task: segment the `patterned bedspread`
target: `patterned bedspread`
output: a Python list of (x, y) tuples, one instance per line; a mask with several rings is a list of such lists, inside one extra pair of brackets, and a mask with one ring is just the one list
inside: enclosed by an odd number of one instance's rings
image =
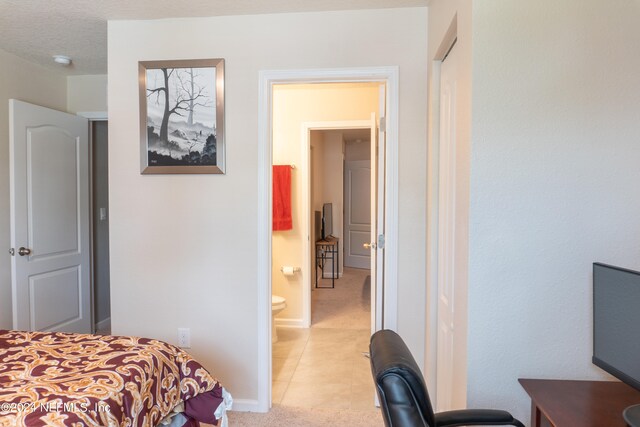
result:
[(200, 394), (220, 387), (219, 383), (196, 361), (187, 353), (162, 341), (134, 337), (12, 331), (0, 330), (0, 426), (137, 426), (154, 427), (179, 403)]

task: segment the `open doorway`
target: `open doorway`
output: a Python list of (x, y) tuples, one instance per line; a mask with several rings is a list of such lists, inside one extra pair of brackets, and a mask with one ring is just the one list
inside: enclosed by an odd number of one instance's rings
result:
[[(259, 338), (258, 406), (262, 412), (270, 408), (272, 400), (272, 351), (271, 339), (272, 311), (272, 280), (274, 271), (287, 267), (286, 271), (299, 271), (288, 276), (285, 285), (301, 293), (310, 288), (301, 286), (303, 275), (310, 275), (309, 269), (302, 268), (310, 263), (310, 251), (296, 251), (301, 257), (287, 265), (284, 260), (272, 255), (272, 239), (275, 234), (272, 230), (272, 165), (289, 166), (292, 176), (299, 175), (302, 165), (301, 151), (303, 147), (300, 129), (294, 132), (290, 140), (298, 141), (298, 145), (284, 150), (277, 149), (275, 142), (278, 138), (286, 137), (274, 119), (274, 106), (277, 96), (275, 89), (279, 86), (287, 86), (312, 82), (317, 89), (326, 83), (345, 83), (355, 85), (362, 83), (378, 84), (379, 106), (372, 111), (383, 112), (386, 116), (378, 115), (380, 144), (376, 163), (382, 173), (374, 175), (380, 180), (376, 184), (376, 231), (382, 233), (372, 240), (376, 262), (371, 265), (381, 266), (376, 273), (376, 282), (382, 285), (375, 296), (375, 318), (371, 329), (389, 328), (394, 330), (397, 326), (397, 239), (398, 145), (398, 67), (375, 67), (369, 68), (320, 70), (260, 71), (259, 136), (259, 153), (258, 173), (259, 177), (258, 266), (258, 284), (260, 329)], [(300, 327), (305, 317), (299, 304), (294, 306), (279, 326)], [(292, 226), (308, 244), (310, 237), (300, 233), (300, 221), (309, 222), (309, 211), (294, 216)], [(309, 102), (308, 97), (301, 97), (302, 106), (314, 108), (320, 104)], [(292, 196), (309, 189), (299, 188), (293, 180), (292, 185)], [(333, 109), (349, 110), (345, 102), (338, 102)], [(293, 241), (293, 234), (282, 233), (283, 241)], [(285, 159), (277, 157), (282, 153), (292, 156)], [(278, 392), (274, 386), (273, 395), (276, 402)], [(332, 120), (323, 115), (315, 120)], [(301, 108), (291, 110), (291, 114), (296, 115)], [(311, 128), (302, 128), (302, 136)], [(304, 168), (309, 164), (305, 157)]]
[[(340, 128), (328, 130), (311, 130), (310, 135), (310, 205), (311, 219), (310, 242), (318, 242), (311, 246), (311, 296), (310, 300), (311, 328), (371, 330), (371, 249), (364, 246), (371, 242), (371, 149), (369, 128)], [(339, 250), (335, 261), (337, 265), (333, 266), (334, 259), (330, 256), (323, 260), (321, 252), (330, 240), (335, 240)]]
[(111, 334), (110, 297), (109, 232), (109, 204), (108, 171), (108, 122), (104, 120), (90, 121), (91, 167), (91, 186), (90, 190), (91, 206), (92, 262), (93, 323), (95, 332), (99, 334)]
[[(379, 111), (385, 92), (383, 82), (327, 83), (281, 85), (274, 88), (273, 117), (273, 230), (272, 234), (273, 366), (273, 401), (284, 406), (331, 407), (338, 405), (348, 408), (375, 410), (373, 398), (374, 392), (368, 360), (365, 355), (374, 325), (376, 281), (371, 279), (371, 270), (375, 270), (376, 257), (368, 256), (360, 269), (346, 267), (344, 262), (353, 263), (353, 253), (375, 253), (375, 221), (378, 205), (372, 209), (372, 201), (378, 201), (376, 175), (378, 119), (385, 111)], [(352, 187), (363, 179), (362, 169), (354, 169), (346, 176), (346, 151), (354, 149), (353, 135), (366, 134), (368, 157), (364, 161), (368, 166), (365, 189)], [(348, 206), (357, 213), (365, 213), (368, 218), (358, 221), (369, 225), (367, 230), (348, 229), (350, 236), (345, 235), (345, 179), (358, 206)], [(359, 243), (353, 242), (353, 235), (359, 236), (361, 250), (349, 249), (350, 258), (345, 258), (345, 241), (348, 248)], [(289, 196), (290, 208), (283, 208), (283, 196)], [(362, 225), (347, 221), (348, 226)], [(289, 211), (290, 218), (281, 215)]]

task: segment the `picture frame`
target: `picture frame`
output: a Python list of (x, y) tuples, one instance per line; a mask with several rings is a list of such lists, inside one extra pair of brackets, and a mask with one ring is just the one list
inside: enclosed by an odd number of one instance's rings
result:
[(224, 59), (213, 59), (139, 61), (140, 147), (141, 174), (225, 174), (224, 91)]

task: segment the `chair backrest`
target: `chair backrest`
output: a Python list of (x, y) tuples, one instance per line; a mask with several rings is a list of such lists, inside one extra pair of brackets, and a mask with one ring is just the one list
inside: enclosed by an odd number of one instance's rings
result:
[(411, 353), (402, 339), (398, 334), (390, 330), (382, 330), (373, 334), (370, 343), (370, 360), (372, 372), (381, 406), (383, 416), (386, 427), (416, 427), (420, 426), (435, 427), (433, 410), (422, 374)]

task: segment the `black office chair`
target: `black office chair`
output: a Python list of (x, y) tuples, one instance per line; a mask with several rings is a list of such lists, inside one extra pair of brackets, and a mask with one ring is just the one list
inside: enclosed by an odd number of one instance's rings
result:
[(370, 343), (370, 363), (386, 427), (447, 427), (481, 425), (508, 425), (520, 427), (524, 427), (523, 423), (516, 419), (508, 412), (499, 410), (473, 409), (447, 411), (434, 414), (425, 383), (421, 373), (413, 357), (401, 337), (392, 330), (381, 330), (372, 335)]

